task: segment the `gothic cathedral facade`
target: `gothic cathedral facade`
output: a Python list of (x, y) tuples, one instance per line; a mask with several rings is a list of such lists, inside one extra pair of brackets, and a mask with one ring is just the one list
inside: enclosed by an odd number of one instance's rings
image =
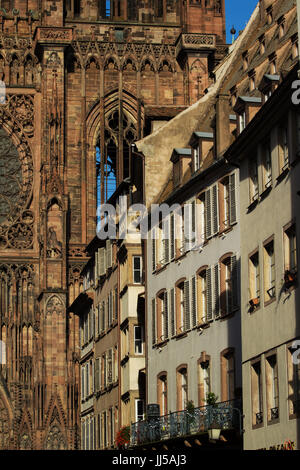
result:
[(78, 449), (80, 445), (79, 411), (80, 405), (79, 346), (79, 319), (67, 309), (82, 290), (80, 271), (87, 260), (85, 248), (95, 235), (97, 205), (107, 200), (123, 179), (129, 179), (142, 194), (142, 182), (131, 155), (131, 143), (143, 137), (199, 99), (213, 80), (212, 70), (225, 54), (225, 0), (66, 0), (0, 0), (0, 76), (2, 93), (0, 107), (0, 413), (0, 449)]

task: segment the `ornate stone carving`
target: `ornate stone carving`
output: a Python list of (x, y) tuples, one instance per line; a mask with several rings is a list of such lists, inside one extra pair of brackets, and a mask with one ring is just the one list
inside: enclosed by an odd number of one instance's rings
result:
[(4, 450), (6, 449), (7, 450), (8, 449), (9, 441), (9, 419), (8, 412), (4, 404), (2, 399), (0, 397), (0, 449)]
[(48, 300), (46, 307), (46, 316), (55, 314), (58, 315), (63, 315), (65, 309), (63, 301), (59, 296), (55, 294)]
[(62, 252), (62, 244), (61, 242), (57, 240), (57, 236), (54, 227), (49, 227), (48, 231), (47, 246), (47, 257), (52, 258), (57, 258), (61, 256)]
[(45, 449), (48, 450), (66, 450), (66, 447), (67, 448), (65, 439), (58, 425), (54, 424), (50, 429), (47, 436), (45, 444)]

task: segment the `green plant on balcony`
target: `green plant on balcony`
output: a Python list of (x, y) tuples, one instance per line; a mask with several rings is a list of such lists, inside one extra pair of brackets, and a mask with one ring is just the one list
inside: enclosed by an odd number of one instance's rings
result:
[(208, 392), (206, 398), (206, 404), (209, 406), (213, 406), (214, 408), (218, 400), (218, 396), (214, 393), (212, 392)]

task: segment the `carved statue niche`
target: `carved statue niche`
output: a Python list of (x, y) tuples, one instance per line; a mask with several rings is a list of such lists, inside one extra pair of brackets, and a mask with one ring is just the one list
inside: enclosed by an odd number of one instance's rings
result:
[(55, 197), (51, 202), (48, 210), (47, 219), (47, 258), (60, 258), (62, 255), (62, 246), (63, 230), (62, 223), (63, 225), (62, 211), (57, 199)]

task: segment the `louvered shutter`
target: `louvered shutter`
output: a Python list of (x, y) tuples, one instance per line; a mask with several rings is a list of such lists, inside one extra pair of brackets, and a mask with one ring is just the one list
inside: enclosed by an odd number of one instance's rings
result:
[(95, 365), (95, 390), (96, 392), (99, 391), (99, 362), (99, 358), (96, 358)]
[(196, 200), (193, 200), (192, 202), (191, 213), (192, 220), (191, 227), (191, 231), (192, 231), (191, 235), (190, 244), (191, 244), (190, 249), (194, 249), (197, 243), (197, 234), (196, 232), (198, 227), (197, 226), (197, 204)]
[(212, 293), (212, 269), (210, 266), (206, 271), (206, 295), (207, 305), (206, 320), (208, 321), (212, 320), (213, 312)]
[(104, 248), (100, 248), (99, 251), (99, 258), (100, 272), (100, 276), (103, 276), (105, 273), (105, 258), (104, 260), (105, 254), (105, 250)]
[(235, 254), (231, 256), (231, 294), (232, 306), (231, 311), (238, 307), (239, 300), (239, 296), (238, 289), (239, 291), (238, 282), (238, 275), (237, 262), (237, 258), (236, 254)]
[(106, 240), (106, 265), (107, 269), (112, 267), (112, 247), (111, 240)]
[(85, 386), (83, 385), (85, 385), (84, 381), (85, 383), (85, 370), (84, 366), (81, 366), (81, 391), (82, 399), (85, 399)]
[(168, 263), (170, 260), (170, 221), (169, 218), (166, 222), (165, 220), (164, 243), (164, 257), (165, 263)]
[(171, 335), (172, 337), (175, 336), (175, 290), (173, 287), (170, 291), (170, 315), (171, 331)]
[(229, 180), (230, 200), (230, 223), (231, 225), (237, 222), (237, 217), (236, 198), (236, 180), (235, 173), (234, 173), (230, 175)]
[(190, 329), (190, 291), (189, 280), (185, 281), (184, 282), (184, 331), (186, 331)]
[(156, 299), (152, 299), (152, 343), (153, 345), (156, 344)]
[(212, 188), (212, 210), (213, 230), (213, 235), (215, 235), (219, 230), (219, 213), (218, 194), (218, 186), (216, 183)]
[(215, 318), (218, 318), (220, 315), (220, 290), (219, 286), (220, 282), (219, 275), (219, 264), (216, 264), (214, 267), (214, 290), (213, 288), (214, 296), (214, 314)]
[(95, 277), (94, 275), (95, 279), (95, 283), (96, 282), (99, 276), (99, 266), (98, 255), (98, 251), (96, 251), (95, 254)]
[(196, 276), (193, 276), (191, 280), (191, 309), (192, 323), (192, 327), (195, 327), (197, 324), (197, 289)]
[(99, 365), (99, 390), (101, 390), (102, 386), (102, 361), (101, 356), (99, 359), (98, 357)]
[(116, 322), (118, 318), (118, 290), (119, 289), (115, 288), (115, 318)]
[(106, 387), (107, 385), (107, 357), (106, 353), (104, 353), (103, 358), (103, 386)]
[(164, 321), (163, 330), (164, 340), (166, 340), (167, 339), (169, 334), (168, 329), (168, 324), (169, 320), (168, 315), (168, 292), (164, 292)]
[(211, 211), (212, 213), (211, 206), (212, 208), (211, 199), (211, 193), (210, 189), (205, 192), (205, 232), (206, 238), (210, 238), (212, 235), (212, 224)]
[(155, 234), (155, 230), (153, 230), (152, 233), (152, 271), (154, 272), (156, 269), (156, 243)]
[(95, 374), (96, 370), (96, 361), (93, 361), (93, 367), (92, 371), (93, 381), (93, 393), (95, 393), (96, 389), (96, 372)]
[(170, 221), (170, 257), (172, 261), (175, 257), (175, 218), (174, 214), (171, 214)]

